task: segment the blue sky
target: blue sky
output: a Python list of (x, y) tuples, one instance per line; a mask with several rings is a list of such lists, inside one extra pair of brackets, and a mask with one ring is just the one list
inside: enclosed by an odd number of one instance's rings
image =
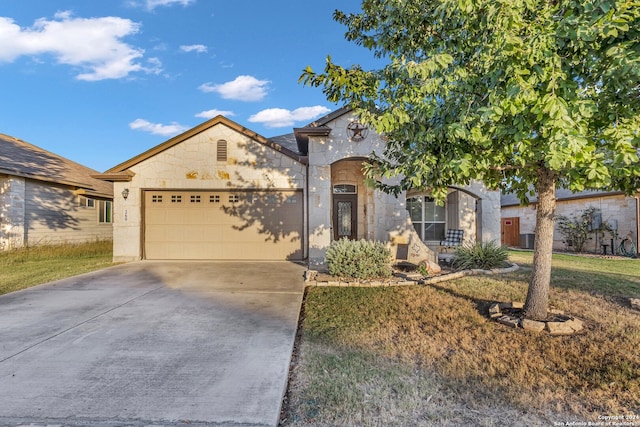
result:
[(0, 0), (0, 133), (11, 135), (100, 171), (106, 170), (220, 113), (266, 137), (285, 134), (339, 107), (327, 101), (319, 88), (305, 87), (297, 82), (302, 70), (308, 65), (321, 72), (328, 54), (336, 63), (346, 66), (358, 64), (370, 69), (375, 61), (371, 52), (344, 39), (345, 28), (331, 19), (334, 10), (357, 11), (361, 2), (353, 0), (321, 0), (313, 2), (288, 0), (54, 0)]

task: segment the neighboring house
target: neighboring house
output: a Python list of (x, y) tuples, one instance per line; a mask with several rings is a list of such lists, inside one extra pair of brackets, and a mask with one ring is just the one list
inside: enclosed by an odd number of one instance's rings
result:
[[(556, 191), (557, 206), (556, 216), (578, 217), (589, 208), (595, 208), (598, 214), (595, 226), (604, 222), (615, 229), (617, 234), (613, 246), (616, 251), (622, 239), (629, 238), (637, 248), (640, 225), (640, 192), (632, 197), (626, 197), (622, 192), (586, 191), (574, 193), (568, 190), (560, 189)], [(516, 194), (506, 194), (501, 196), (502, 213), (501, 226), (502, 243), (514, 247), (532, 248), (536, 219), (536, 197), (531, 197), (529, 206), (521, 206)], [(585, 246), (585, 250), (591, 252), (602, 252), (605, 248), (610, 254), (612, 249), (611, 243), (612, 235), (608, 232), (593, 234)], [(554, 234), (554, 249), (560, 250), (571, 249), (570, 243), (556, 230)]]
[[(218, 116), (95, 177), (114, 182), (115, 201), (114, 212), (114, 261), (146, 259), (241, 259), (308, 260), (311, 267), (324, 266), (325, 252), (332, 241), (344, 237), (389, 242), (399, 259), (435, 261), (439, 243), (448, 228), (464, 229), (466, 242), (499, 240), (499, 192), (489, 191), (479, 183), (463, 188), (451, 188), (445, 207), (437, 207), (426, 192), (415, 191), (395, 197), (366, 186), (361, 165), (373, 151), (382, 152), (384, 143), (379, 135), (359, 124), (349, 109), (341, 109), (307, 126), (295, 129), (292, 134), (267, 139), (222, 116)], [(406, 207), (409, 202), (413, 226)]]
[(75, 243), (92, 240), (112, 240), (112, 201), (113, 197), (112, 184), (92, 177), (98, 172), (13, 137), (0, 134), (0, 251), (26, 246), (66, 242)]

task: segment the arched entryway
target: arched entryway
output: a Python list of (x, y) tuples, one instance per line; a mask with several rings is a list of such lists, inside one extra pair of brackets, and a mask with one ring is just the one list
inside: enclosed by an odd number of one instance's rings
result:
[(370, 239), (368, 223), (369, 215), (373, 214), (372, 194), (373, 190), (366, 186), (363, 171), (363, 162), (367, 159), (361, 158), (351, 158), (338, 161), (331, 165), (331, 190), (332, 194), (331, 213), (333, 233), (332, 239), (337, 240), (345, 237), (351, 239)]

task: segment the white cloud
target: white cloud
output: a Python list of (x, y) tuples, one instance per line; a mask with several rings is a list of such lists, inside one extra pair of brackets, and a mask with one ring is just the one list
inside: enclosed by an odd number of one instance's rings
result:
[(262, 100), (266, 95), (270, 81), (266, 80), (259, 80), (252, 76), (242, 75), (231, 81), (221, 84), (217, 84), (205, 83), (198, 88), (205, 93), (214, 92), (219, 94), (222, 98), (227, 99), (245, 101), (249, 102)]
[(230, 117), (236, 115), (232, 112), (233, 111), (212, 109), (212, 110), (203, 111), (199, 113), (196, 114), (195, 117), (210, 119), (219, 115)]
[(254, 123), (260, 123), (269, 128), (276, 128), (293, 126), (296, 122), (312, 120), (331, 111), (330, 109), (322, 106), (315, 106), (311, 107), (302, 107), (291, 111), (286, 109), (276, 108), (268, 109), (261, 111), (256, 114), (251, 116), (247, 121)]
[(58, 63), (78, 67), (83, 70), (75, 77), (80, 80), (94, 81), (106, 79), (117, 79), (125, 77), (134, 72), (159, 73), (160, 64), (157, 59), (151, 60), (150, 66), (145, 67), (140, 61), (145, 51), (122, 42), (122, 38), (139, 32), (141, 25), (128, 19), (116, 17), (86, 18), (73, 18), (69, 11), (57, 13), (52, 21), (42, 17), (35, 21), (34, 26), (22, 28), (10, 18), (0, 17), (0, 62), (11, 62), (22, 56), (35, 56), (51, 54)]
[(160, 6), (171, 6), (175, 4), (181, 5), (185, 7), (195, 2), (197, 0), (146, 0), (145, 5), (148, 10), (152, 10)]
[(207, 46), (200, 44), (196, 44), (192, 45), (184, 45), (180, 46), (180, 50), (184, 52), (188, 52), (205, 53), (207, 52)]
[(183, 132), (187, 130), (188, 128), (179, 124), (174, 122), (168, 125), (153, 123), (143, 119), (137, 119), (130, 123), (129, 122), (129, 127), (134, 130), (138, 130), (150, 133), (155, 135), (170, 136), (176, 135)]

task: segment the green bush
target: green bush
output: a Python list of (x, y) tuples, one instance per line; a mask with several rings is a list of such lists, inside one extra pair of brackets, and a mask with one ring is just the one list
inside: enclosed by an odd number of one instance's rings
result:
[(507, 247), (498, 245), (493, 241), (485, 243), (479, 242), (473, 245), (467, 244), (456, 249), (452, 263), (452, 267), (457, 270), (478, 269), (482, 269), (487, 270), (504, 266), (508, 257)]
[(381, 242), (363, 240), (351, 240), (344, 238), (337, 241), (333, 241), (327, 251), (326, 260), (330, 274), (339, 277), (363, 279), (384, 278), (391, 276), (391, 254), (389, 249)]

